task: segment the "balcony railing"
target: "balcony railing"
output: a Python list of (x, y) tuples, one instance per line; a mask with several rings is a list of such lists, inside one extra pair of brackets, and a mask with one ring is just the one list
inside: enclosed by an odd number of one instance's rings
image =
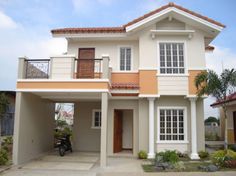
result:
[(102, 74), (102, 59), (76, 59), (77, 64), (75, 64), (77, 68), (75, 69), (77, 70), (76, 74), (76, 78), (80, 78), (78, 79), (85, 78), (91, 78), (89, 79), (97, 78), (101, 78)]
[(26, 61), (25, 59), (25, 78), (28, 79), (48, 79), (49, 77), (49, 73), (50, 59), (30, 59), (32, 60), (27, 59)]
[(100, 59), (77, 59), (72, 55), (62, 55), (60, 56), (56, 56), (49, 59), (29, 59), (25, 57), (19, 58), (18, 79), (110, 79), (109, 56), (105, 55)]

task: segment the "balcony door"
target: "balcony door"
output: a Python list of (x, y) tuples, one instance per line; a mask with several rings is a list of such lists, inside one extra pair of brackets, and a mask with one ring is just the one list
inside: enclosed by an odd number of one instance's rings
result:
[(95, 48), (79, 48), (78, 60), (77, 67), (77, 78), (94, 78), (94, 74), (95, 56)]

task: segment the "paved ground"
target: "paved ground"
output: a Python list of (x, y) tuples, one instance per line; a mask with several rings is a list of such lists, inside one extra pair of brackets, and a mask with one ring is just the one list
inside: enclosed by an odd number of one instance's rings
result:
[(198, 172), (192, 173), (184, 172), (172, 173), (174, 172), (164, 173), (144, 173), (141, 167), (141, 161), (133, 158), (122, 157), (116, 158), (118, 157), (108, 157), (108, 166), (105, 168), (99, 168), (99, 159), (98, 154), (94, 153), (77, 153), (69, 154), (64, 157), (59, 157), (56, 153), (52, 153), (39, 159), (28, 163), (19, 167), (14, 167), (0, 174), (4, 176), (79, 176), (116, 176), (120, 175), (125, 176), (236, 176), (236, 172), (220, 172), (208, 173)]

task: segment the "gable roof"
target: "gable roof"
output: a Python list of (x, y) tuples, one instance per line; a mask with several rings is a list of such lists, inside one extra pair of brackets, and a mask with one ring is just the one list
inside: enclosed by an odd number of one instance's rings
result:
[(232, 93), (234, 94), (230, 94), (229, 97), (228, 95), (225, 101), (218, 101), (210, 105), (212, 107), (219, 105), (221, 105), (223, 103), (228, 103), (234, 101), (236, 101), (236, 92)]
[(133, 20), (122, 26), (118, 27), (97, 27), (79, 28), (67, 28), (55, 29), (51, 30), (51, 33), (54, 34), (68, 34), (87, 33), (125, 33), (127, 27), (139, 22), (147, 18), (164, 10), (168, 8), (173, 7), (177, 9), (187, 13), (194, 16), (202, 19), (208, 22), (223, 28), (227, 27), (223, 24), (205, 16), (199, 14), (183, 7), (170, 2), (169, 4), (163, 6), (144, 15)]

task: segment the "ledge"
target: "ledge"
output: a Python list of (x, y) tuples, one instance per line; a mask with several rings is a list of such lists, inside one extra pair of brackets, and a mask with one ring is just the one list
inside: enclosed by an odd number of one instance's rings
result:
[(155, 35), (185, 35), (189, 37), (191, 39), (195, 31), (193, 30), (150, 30), (151, 34), (152, 34), (152, 38), (155, 38)]

